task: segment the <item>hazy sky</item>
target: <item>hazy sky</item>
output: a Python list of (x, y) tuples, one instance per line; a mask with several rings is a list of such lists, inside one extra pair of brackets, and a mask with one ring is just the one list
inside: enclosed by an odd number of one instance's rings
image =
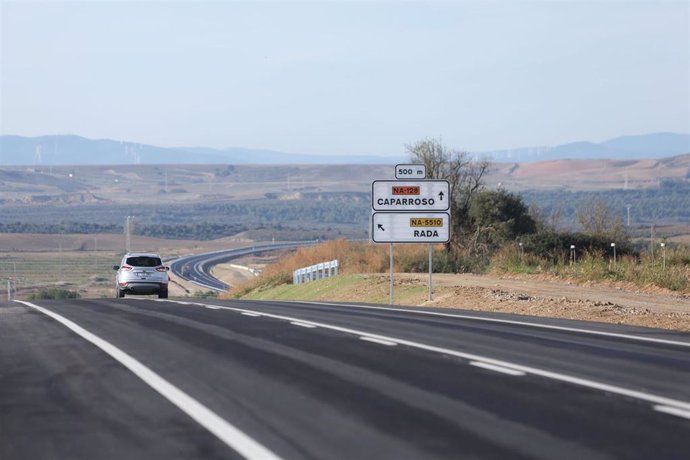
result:
[(42, 2), (1, 0), (0, 133), (26, 135), (75, 134), (168, 146), (251, 147), (303, 153), (344, 154), (350, 153), (395, 154), (403, 152), (403, 145), (425, 137), (441, 137), (448, 146), (476, 151), (562, 143), (579, 140), (601, 141), (615, 136), (663, 131), (690, 133), (690, 1), (623, 1), (455, 1), (165, 2)]

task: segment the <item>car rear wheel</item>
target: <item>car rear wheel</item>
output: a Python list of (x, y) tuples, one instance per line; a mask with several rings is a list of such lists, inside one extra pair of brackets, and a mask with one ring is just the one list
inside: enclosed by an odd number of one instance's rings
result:
[(160, 291), (158, 295), (158, 298), (168, 298), (168, 290), (166, 289), (167, 290)]
[(123, 291), (118, 288), (116, 288), (116, 298), (124, 298), (125, 296), (125, 295), (124, 291)]

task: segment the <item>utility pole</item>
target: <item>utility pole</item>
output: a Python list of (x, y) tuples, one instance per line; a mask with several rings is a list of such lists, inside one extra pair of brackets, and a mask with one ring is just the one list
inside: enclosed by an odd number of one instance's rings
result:
[(125, 246), (126, 252), (130, 253), (131, 247), (131, 224), (132, 218), (131, 216), (127, 216), (125, 223)]
[(627, 227), (630, 227), (630, 210), (631, 206), (629, 203), (627, 206), (626, 204), (627, 212)]

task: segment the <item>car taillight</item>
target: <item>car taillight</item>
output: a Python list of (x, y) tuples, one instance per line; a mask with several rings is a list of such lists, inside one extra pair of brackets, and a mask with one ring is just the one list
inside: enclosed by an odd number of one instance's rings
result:
[(119, 283), (120, 287), (125, 287), (129, 284), (126, 282), (123, 282)]
[(121, 270), (126, 271), (131, 271), (133, 267), (124, 265), (124, 266), (121, 267)]
[(166, 267), (164, 266), (158, 266), (160, 267), (156, 267), (156, 271), (160, 272), (164, 272), (166, 271)]

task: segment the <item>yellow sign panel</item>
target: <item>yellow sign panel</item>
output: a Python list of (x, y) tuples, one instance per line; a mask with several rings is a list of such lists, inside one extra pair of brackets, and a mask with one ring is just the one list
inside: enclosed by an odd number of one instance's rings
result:
[(410, 218), (410, 227), (443, 227), (443, 218)]

